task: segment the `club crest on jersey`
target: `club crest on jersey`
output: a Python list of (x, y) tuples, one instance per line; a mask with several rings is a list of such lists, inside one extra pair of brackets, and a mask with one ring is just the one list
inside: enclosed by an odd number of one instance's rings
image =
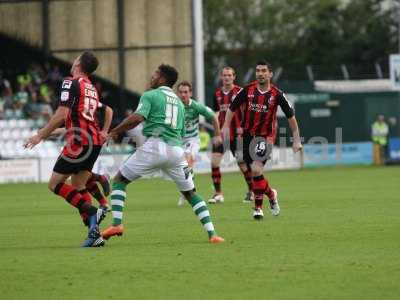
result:
[(269, 100), (268, 101), (268, 102), (271, 106), (273, 104), (275, 100), (275, 96), (271, 96)]
[(64, 80), (62, 84), (62, 88), (69, 89), (71, 87), (72, 83), (72, 81), (70, 80)]

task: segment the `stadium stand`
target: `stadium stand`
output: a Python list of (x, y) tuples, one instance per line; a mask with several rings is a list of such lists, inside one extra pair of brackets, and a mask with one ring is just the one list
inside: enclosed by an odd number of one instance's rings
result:
[[(58, 105), (59, 89), (63, 78), (69, 74), (70, 65), (46, 55), (39, 50), (26, 45), (22, 42), (0, 35), (0, 41), (3, 46), (0, 49), (0, 159), (57, 157), (62, 146), (62, 140), (55, 139), (43, 142), (30, 151), (26, 151), (23, 147), (24, 140), (33, 134), (48, 121)], [(138, 95), (121, 89), (104, 79), (96, 77), (93, 80), (101, 97), (101, 101), (114, 109), (114, 116), (113, 123), (118, 123), (124, 116), (126, 110), (135, 107), (138, 101)], [(130, 145), (113, 145), (103, 150), (108, 153), (125, 153), (133, 150)], [(120, 101), (121, 94), (128, 100), (123, 106)], [(6, 55), (11, 52), (16, 54), (12, 56)], [(13, 57), (7, 61), (6, 57)]]

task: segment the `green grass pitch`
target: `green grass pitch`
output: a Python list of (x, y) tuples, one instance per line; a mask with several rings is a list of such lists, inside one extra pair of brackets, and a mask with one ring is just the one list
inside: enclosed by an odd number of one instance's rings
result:
[[(272, 186), (278, 188), (282, 212), (280, 217), (272, 217), (266, 209), (263, 222), (252, 221), (250, 205), (241, 203), (246, 189), (242, 177), (236, 173), (222, 175), (226, 202), (222, 205), (211, 206), (210, 210), (218, 232), (226, 239), (226, 244), (210, 245), (197, 219), (188, 206), (177, 207), (178, 194), (172, 182), (160, 180), (141, 180), (129, 186), (125, 217), (126, 231), (124, 237), (111, 239), (103, 249), (83, 249), (78, 246), (85, 236), (85, 231), (76, 212), (60, 198), (48, 192), (45, 184), (20, 184), (0, 185), (0, 299), (253, 299), (400, 299), (400, 167), (354, 167), (282, 172), (273, 172), (268, 175)], [(211, 181), (209, 175), (195, 176), (199, 194), (205, 198), (211, 195)], [(103, 228), (111, 222), (111, 215), (102, 224)]]

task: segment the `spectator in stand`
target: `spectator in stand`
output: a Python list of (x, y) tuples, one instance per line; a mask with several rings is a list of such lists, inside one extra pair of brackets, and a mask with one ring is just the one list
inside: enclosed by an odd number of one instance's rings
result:
[(17, 76), (17, 82), (20, 87), (21, 85), (23, 89), (24, 89), (30, 85), (32, 81), (32, 77), (28, 74), (21, 74)]
[(48, 85), (44, 83), (41, 83), (39, 87), (39, 91), (40, 95), (44, 102), (49, 104), (52, 103), (51, 94), (51, 92)]
[(47, 75), (47, 80), (52, 88), (54, 89), (60, 85), (63, 78), (63, 77), (58, 66), (56, 65), (54, 65), (49, 72), (48, 77)]
[[(24, 70), (20, 70), (7, 80), (4, 76), (4, 72), (0, 69), (0, 119), (13, 119), (30, 118), (36, 121), (36, 126), (43, 126), (49, 119), (58, 105), (58, 101), (56, 98), (59, 92), (63, 76), (58, 65), (51, 65), (48, 63), (43, 66), (35, 62), (30, 64), (28, 68)], [(109, 92), (103, 89), (100, 82), (95, 83), (102, 103), (110, 103), (111, 101)], [(15, 93), (12, 87), (16, 87)], [(102, 115), (98, 117), (102, 120)]]
[(10, 107), (6, 108), (4, 114), (6, 119), (22, 119), (24, 116), (23, 110), (23, 106), (21, 102), (15, 101)]
[(18, 85), (18, 89), (16, 93), (14, 94), (13, 99), (14, 102), (19, 102), (23, 105), (27, 104), (28, 102), (29, 95), (27, 91), (27, 86), (23, 84), (19, 83)]
[(36, 91), (35, 91), (31, 94), (31, 98), (29, 102), (24, 108), (24, 112), (26, 117), (29, 118), (36, 120), (40, 117), (42, 108), (41, 107), (40, 103), (38, 101), (38, 96)]

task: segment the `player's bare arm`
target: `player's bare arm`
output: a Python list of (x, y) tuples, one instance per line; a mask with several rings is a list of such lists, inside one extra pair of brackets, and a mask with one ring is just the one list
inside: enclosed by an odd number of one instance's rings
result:
[(221, 135), (220, 126), (217, 115), (214, 115), (212, 122), (214, 130), (213, 144), (214, 143), (216, 145), (222, 144), (222, 139)]
[(130, 129), (134, 128), (138, 125), (145, 120), (143, 116), (139, 114), (134, 113), (124, 119), (118, 126), (111, 130), (109, 135), (111, 138), (115, 138), (118, 135)]
[(301, 140), (299, 130), (297, 121), (295, 117), (295, 116), (292, 117), (288, 119), (289, 126), (291, 130), (293, 138), (293, 144), (292, 146), (293, 150), (295, 153), (301, 150), (302, 148)]
[(102, 130), (104, 132), (108, 132), (111, 125), (113, 115), (113, 111), (110, 106), (106, 106), (105, 109), (105, 113), (104, 124)]
[(225, 120), (222, 129), (222, 134), (224, 138), (228, 138), (229, 140), (230, 130), (230, 125), (233, 118), (234, 112), (229, 108), (227, 111), (225, 118)]
[(40, 129), (37, 134), (28, 139), (24, 146), (26, 148), (32, 149), (32, 148), (43, 140), (47, 138), (51, 135), (53, 131), (65, 123), (65, 120), (69, 112), (69, 108), (68, 107), (60, 106), (44, 128)]
[(107, 139), (108, 133), (109, 130), (111, 125), (113, 115), (113, 111), (110, 106), (105, 106), (105, 114), (103, 127), (99, 134), (100, 134), (101, 138), (102, 138), (105, 140)]
[(67, 131), (65, 127), (61, 127), (63, 128), (57, 128), (48, 136), (51, 137), (55, 137), (64, 135)]

